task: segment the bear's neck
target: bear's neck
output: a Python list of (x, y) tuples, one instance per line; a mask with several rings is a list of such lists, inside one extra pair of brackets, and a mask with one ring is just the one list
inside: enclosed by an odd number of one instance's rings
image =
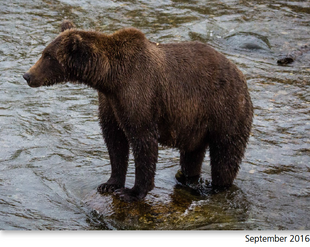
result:
[(105, 94), (112, 94), (118, 92), (122, 86), (131, 76), (137, 62), (142, 51), (145, 50), (147, 41), (143, 33), (136, 29), (131, 28), (118, 31), (111, 35), (107, 35), (96, 32), (89, 32), (81, 31), (80, 36), (89, 44), (88, 49), (88, 53), (89, 55), (88, 60), (82, 59), (80, 67), (76, 66), (76, 67), (69, 76), (69, 80), (73, 82), (77, 82), (85, 84)]

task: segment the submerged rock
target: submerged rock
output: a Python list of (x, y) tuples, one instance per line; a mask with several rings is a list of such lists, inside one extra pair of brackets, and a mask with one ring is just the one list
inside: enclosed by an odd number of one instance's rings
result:
[(234, 186), (226, 191), (206, 191), (202, 194), (193, 193), (193, 189), (184, 187), (180, 185), (176, 185), (172, 194), (159, 196), (153, 191), (142, 201), (127, 203), (110, 194), (102, 195), (94, 191), (93, 193), (87, 196), (84, 200), (85, 205), (91, 212), (89, 216), (89, 221), (94, 229), (134, 230), (170, 230), (203, 229), (211, 229), (215, 230), (222, 229), (252, 229), (251, 223), (247, 225), (249, 204), (241, 190)]
[(270, 49), (270, 45), (269, 41), (267, 37), (256, 33), (246, 32), (239, 32), (226, 37), (225, 38), (227, 46), (230, 48), (238, 50), (245, 50), (249, 51), (262, 50), (269, 51)]

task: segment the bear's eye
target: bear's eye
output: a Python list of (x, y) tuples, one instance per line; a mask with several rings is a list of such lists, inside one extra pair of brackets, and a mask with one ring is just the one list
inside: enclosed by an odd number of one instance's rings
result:
[(51, 60), (52, 58), (52, 56), (50, 54), (46, 53), (44, 55), (45, 60), (46, 59)]

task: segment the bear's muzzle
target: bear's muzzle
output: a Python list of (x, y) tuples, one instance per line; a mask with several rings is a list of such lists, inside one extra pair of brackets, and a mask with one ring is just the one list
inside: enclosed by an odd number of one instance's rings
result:
[(28, 72), (26, 72), (23, 76), (23, 77), (27, 82), (30, 87), (40, 87), (41, 85), (41, 83), (35, 83), (35, 79), (34, 81), (30, 73)]

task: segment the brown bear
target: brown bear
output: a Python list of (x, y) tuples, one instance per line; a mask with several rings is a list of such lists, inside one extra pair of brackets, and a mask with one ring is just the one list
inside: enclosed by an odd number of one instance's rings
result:
[[(191, 42), (160, 44), (149, 41), (142, 32), (134, 28), (126, 28), (109, 35), (94, 31), (86, 31), (75, 29), (73, 24), (67, 21), (62, 24), (63, 32), (45, 48), (40, 59), (23, 76), (31, 87), (49, 86), (58, 83), (69, 81), (75, 83), (83, 83), (97, 90), (99, 95), (99, 117), (103, 135), (109, 153), (111, 165), (111, 178), (97, 188), (100, 193), (113, 192), (126, 201), (133, 201), (142, 199), (153, 189), (159, 144), (179, 149), (181, 170), (179, 180), (186, 184), (193, 183), (199, 179), (205, 152), (209, 147), (212, 179), (212, 186), (216, 188), (226, 188), (232, 185), (244, 154), (252, 123), (253, 109), (245, 78), (242, 73), (231, 61), (208, 45), (200, 42)], [(129, 150), (131, 146), (135, 163), (135, 183), (132, 189), (124, 188), (128, 162)]]

